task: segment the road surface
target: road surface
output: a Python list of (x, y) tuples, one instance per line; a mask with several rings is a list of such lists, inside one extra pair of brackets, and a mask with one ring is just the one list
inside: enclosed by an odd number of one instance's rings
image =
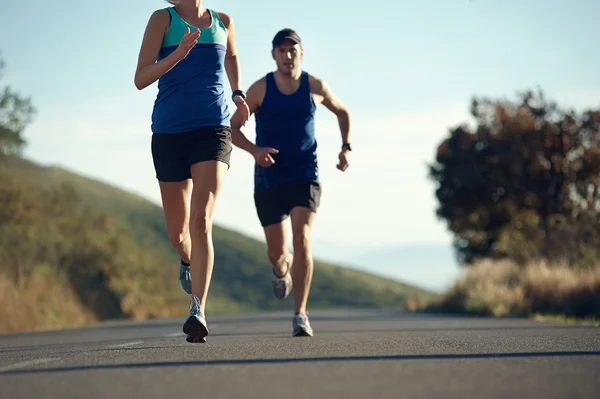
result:
[(266, 313), (238, 316), (209, 317), (210, 335), (206, 344), (186, 343), (181, 330), (182, 320), (111, 323), (88, 328), (21, 334), (0, 335), (0, 398), (146, 398), (302, 398), (437, 398), (528, 398), (600, 399), (600, 329), (596, 327), (571, 326), (514, 319), (494, 319), (361, 311), (313, 311), (311, 315), (315, 338), (292, 338), (290, 313)]

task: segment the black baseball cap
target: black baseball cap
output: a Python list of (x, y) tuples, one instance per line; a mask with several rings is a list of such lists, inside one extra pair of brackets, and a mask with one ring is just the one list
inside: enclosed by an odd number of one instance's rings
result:
[(281, 30), (277, 33), (272, 41), (272, 45), (274, 49), (275, 48), (283, 41), (287, 39), (292, 41), (297, 44), (301, 44), (301, 40), (298, 34), (294, 30), (287, 28)]

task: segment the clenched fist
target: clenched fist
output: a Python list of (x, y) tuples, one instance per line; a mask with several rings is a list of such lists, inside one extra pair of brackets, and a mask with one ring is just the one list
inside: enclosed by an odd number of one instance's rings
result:
[(269, 167), (275, 163), (274, 159), (271, 156), (271, 154), (277, 154), (279, 151), (276, 149), (269, 147), (259, 147), (254, 154), (253, 154), (257, 164), (263, 167)]

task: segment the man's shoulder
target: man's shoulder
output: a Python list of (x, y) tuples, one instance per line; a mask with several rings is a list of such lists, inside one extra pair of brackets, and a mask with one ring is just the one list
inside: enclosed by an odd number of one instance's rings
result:
[(253, 83), (253, 85), (265, 85), (267, 80), (268, 73), (262, 76)]
[(326, 87), (326, 83), (323, 79), (316, 76), (308, 72), (304, 72), (308, 75), (308, 80), (311, 92), (317, 94), (318, 94), (322, 93), (324, 88)]
[(321, 79), (310, 72), (303, 70), (303, 73), (307, 75), (310, 82), (320, 81), (323, 79)]
[(250, 103), (254, 104), (257, 108), (261, 106), (264, 98), (266, 94), (266, 76), (263, 76), (250, 85), (246, 93), (247, 99)]
[(260, 78), (252, 83), (249, 88), (247, 92), (256, 91), (262, 91), (266, 88), (267, 76), (268, 75), (265, 75)]

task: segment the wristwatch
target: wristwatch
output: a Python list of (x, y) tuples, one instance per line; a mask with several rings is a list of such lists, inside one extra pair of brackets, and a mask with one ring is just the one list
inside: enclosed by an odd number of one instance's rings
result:
[(244, 91), (237, 89), (239, 90), (234, 90), (232, 94), (232, 99), (235, 103), (235, 97), (239, 95), (240, 96), (245, 100), (246, 99), (246, 95)]
[(345, 150), (352, 151), (351, 144), (349, 143), (345, 143), (342, 145), (342, 149), (343, 151)]

